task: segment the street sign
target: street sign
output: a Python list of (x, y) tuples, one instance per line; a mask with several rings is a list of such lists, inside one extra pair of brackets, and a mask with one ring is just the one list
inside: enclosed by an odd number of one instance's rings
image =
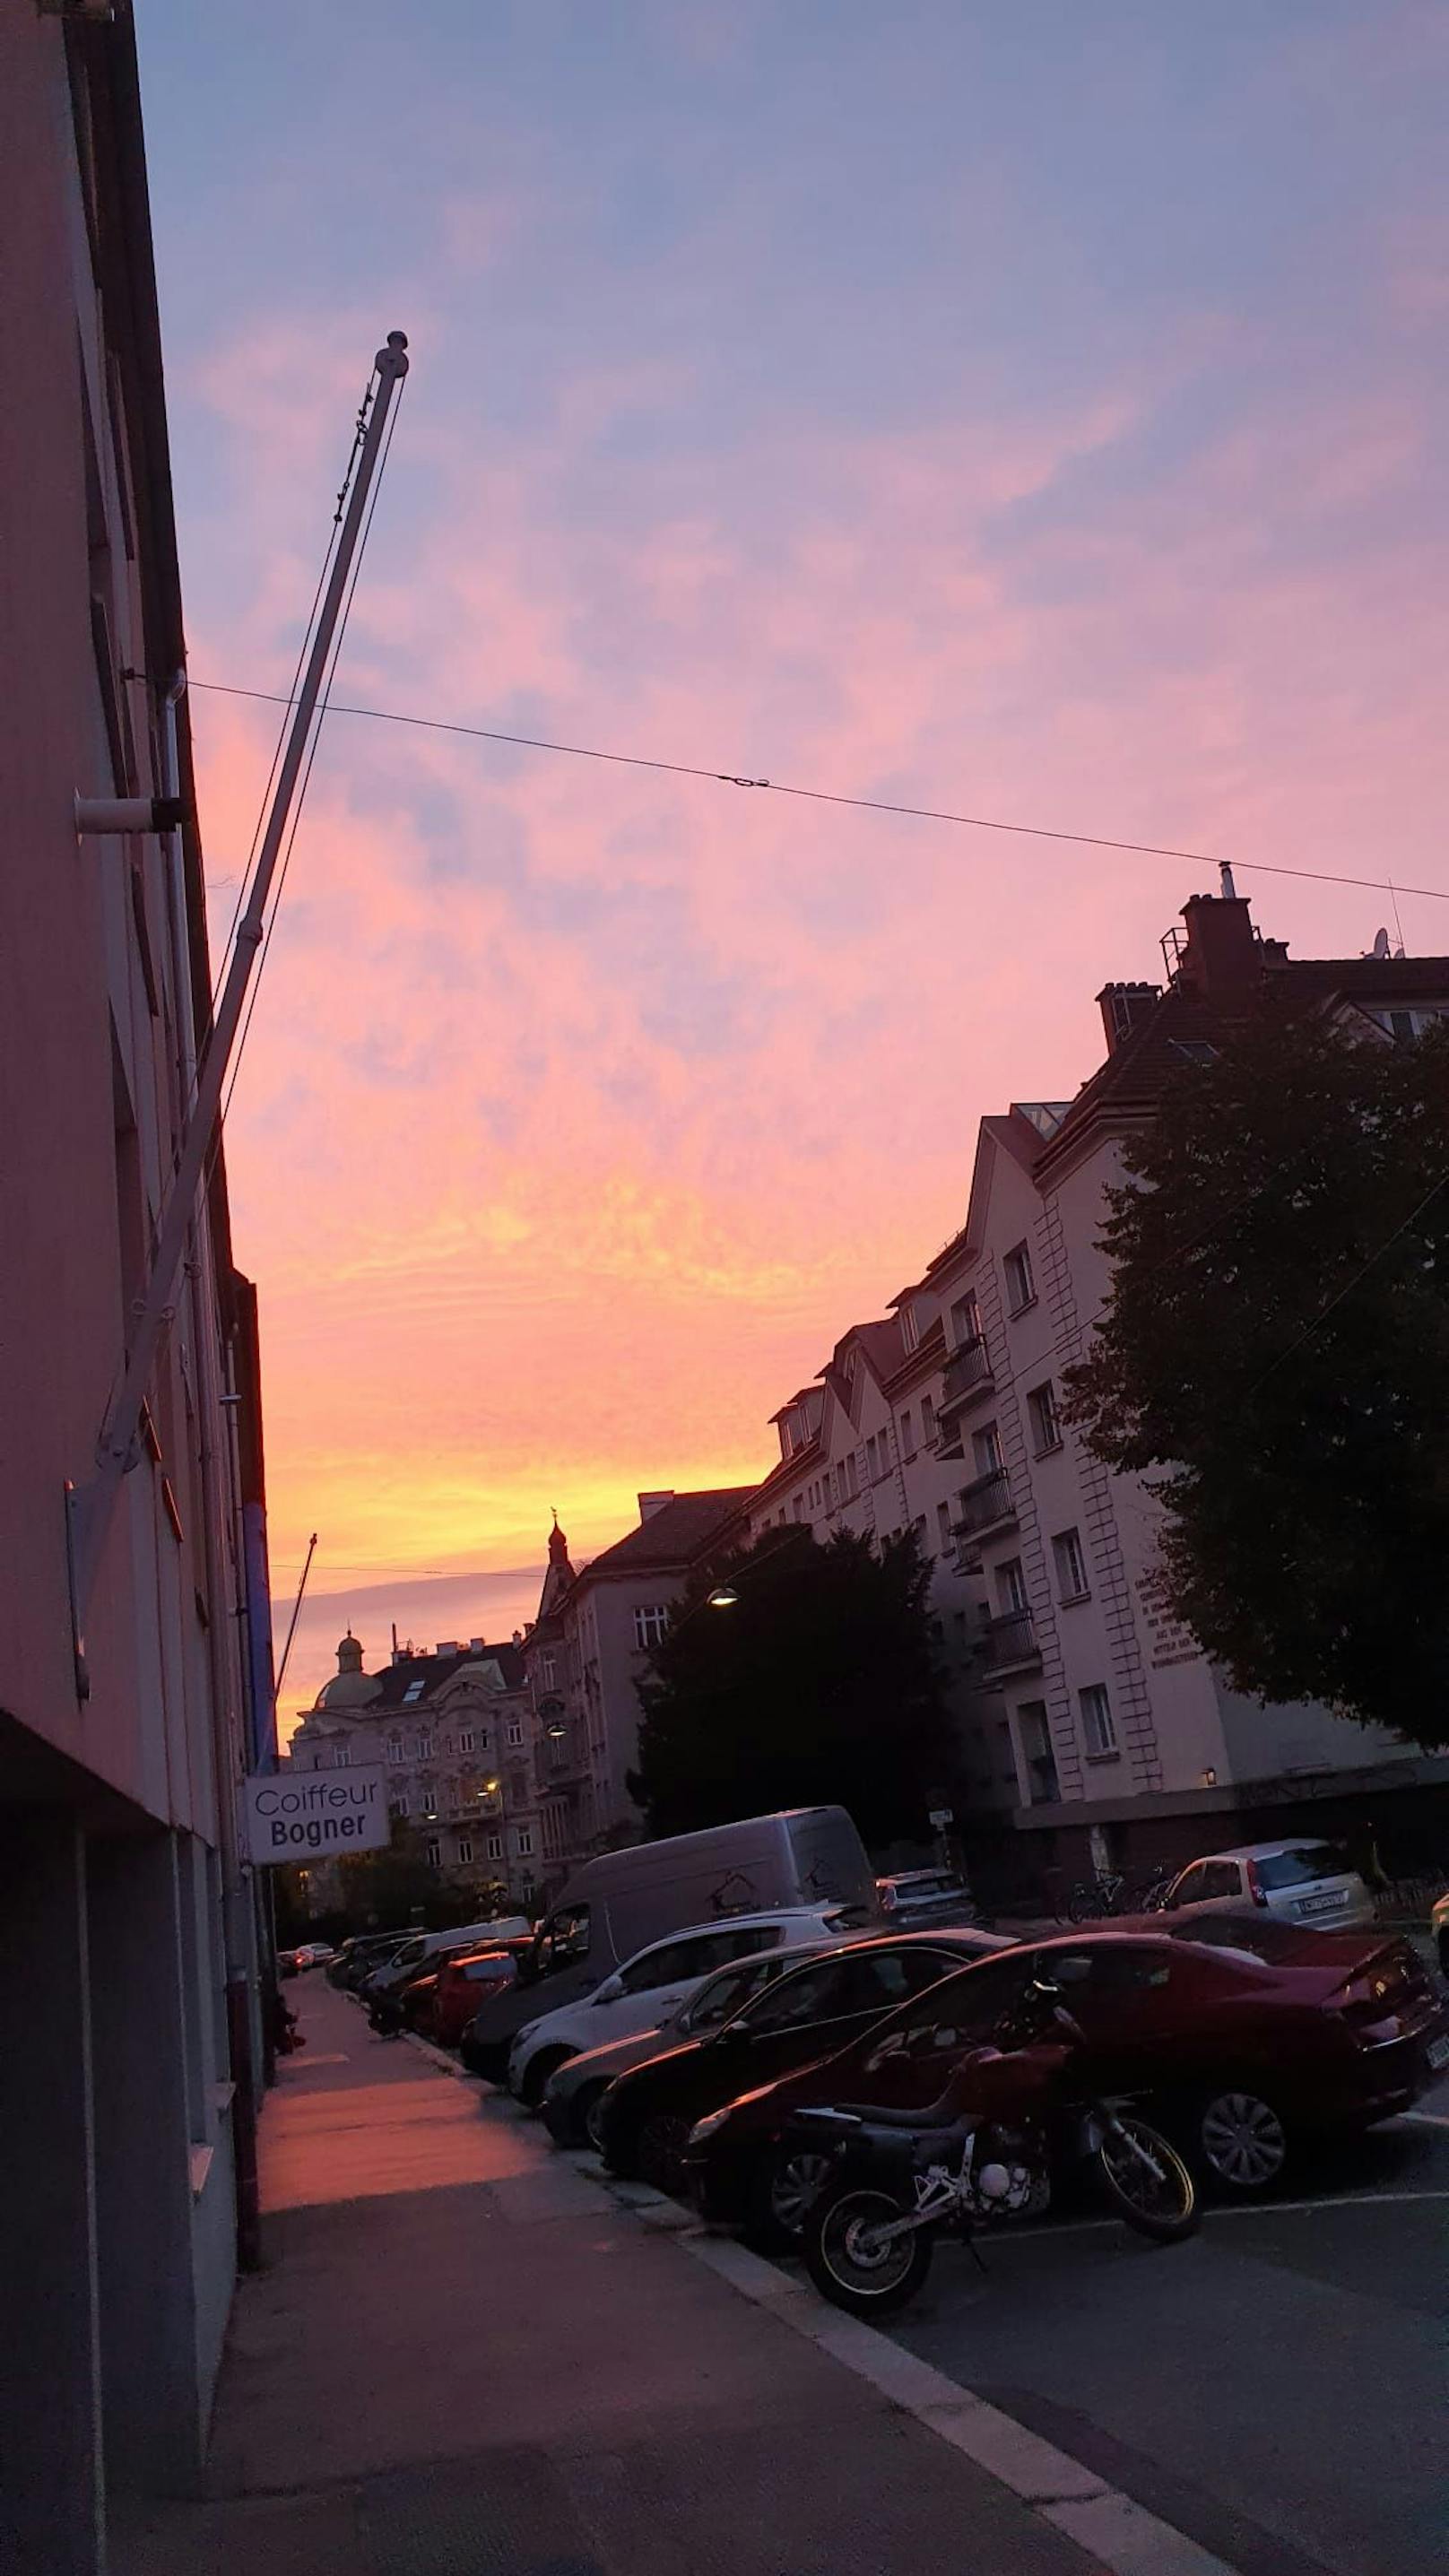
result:
[(949, 1826), (954, 1821), (954, 1811), (947, 1806), (930, 1810), (929, 1821), (933, 1830), (940, 1831)]
[(250, 1860), (263, 1865), (292, 1864), (386, 1847), (391, 1837), (385, 1766), (376, 1764), (316, 1772), (279, 1771), (245, 1780), (247, 1843)]

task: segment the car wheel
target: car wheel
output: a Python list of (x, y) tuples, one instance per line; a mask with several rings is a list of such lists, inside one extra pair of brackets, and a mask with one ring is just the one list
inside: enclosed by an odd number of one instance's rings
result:
[(573, 2125), (576, 2139), (601, 2152), (603, 2143), (602, 2128), (602, 2112), (604, 2097), (607, 2087), (603, 2081), (582, 2090), (575, 2098), (573, 2109)]
[(641, 2178), (663, 2193), (675, 2196), (683, 2187), (685, 2150), (692, 2123), (687, 2117), (658, 2113), (644, 2122), (638, 2137), (637, 2169)]
[(517, 2090), (517, 2098), (526, 2109), (536, 2112), (541, 2104), (544, 2089), (550, 2077), (574, 2052), (566, 2048), (537, 2052), (528, 2062), (521, 2075)]
[(1200, 2105), (1196, 2121), (1196, 2145), (1203, 2165), (1216, 2181), (1235, 2192), (1246, 2194), (1270, 2191), (1278, 2184), (1290, 2160), (1290, 2141), (1285, 2123), (1272, 2103), (1252, 2089), (1234, 2086), (1208, 2096)]
[(759, 2252), (772, 2253), (799, 2249), (808, 2213), (831, 2171), (833, 2159), (813, 2148), (774, 2153), (758, 2162), (750, 2185), (744, 2233), (747, 2242)]

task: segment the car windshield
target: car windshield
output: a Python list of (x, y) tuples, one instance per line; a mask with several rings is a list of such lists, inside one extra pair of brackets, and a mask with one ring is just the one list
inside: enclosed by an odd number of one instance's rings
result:
[(1347, 1852), (1341, 1847), (1325, 1843), (1315, 1843), (1257, 1859), (1253, 1865), (1259, 1884), (1264, 1890), (1273, 1891), (1352, 1873), (1352, 1862)]

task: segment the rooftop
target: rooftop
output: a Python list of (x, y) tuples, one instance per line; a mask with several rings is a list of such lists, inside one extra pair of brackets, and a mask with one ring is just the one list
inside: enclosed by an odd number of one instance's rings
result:
[(580, 1570), (580, 1582), (592, 1578), (688, 1568), (746, 1508), (759, 1488), (751, 1486), (676, 1494), (650, 1511), (648, 1519)]

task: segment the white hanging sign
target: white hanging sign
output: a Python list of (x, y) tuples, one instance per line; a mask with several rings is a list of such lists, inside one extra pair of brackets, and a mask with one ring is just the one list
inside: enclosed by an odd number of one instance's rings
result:
[(386, 1847), (391, 1837), (385, 1766), (376, 1764), (313, 1772), (283, 1770), (246, 1779), (247, 1853), (254, 1864), (292, 1864)]

